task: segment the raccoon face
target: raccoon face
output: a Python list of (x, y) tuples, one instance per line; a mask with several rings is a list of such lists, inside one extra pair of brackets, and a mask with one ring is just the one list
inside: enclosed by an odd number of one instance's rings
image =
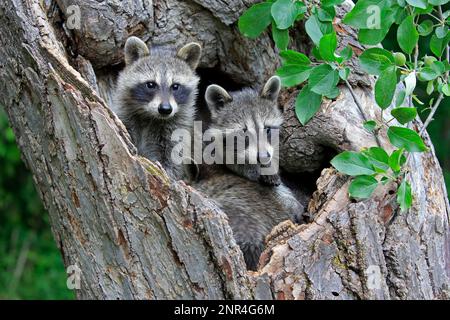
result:
[(119, 104), (123, 108), (119, 111), (128, 115), (136, 115), (164, 120), (169, 119), (181, 113), (193, 116), (198, 84), (199, 80), (194, 71), (198, 64), (201, 54), (201, 46), (196, 43), (190, 43), (183, 47), (174, 55), (166, 50), (155, 51), (151, 53), (146, 44), (141, 40), (135, 37), (130, 37), (127, 41), (125, 47), (125, 55), (126, 67), (120, 76), (117, 84)]
[[(234, 152), (233, 157), (238, 164), (257, 164), (265, 166), (270, 164), (275, 154), (272, 142), (272, 134), (278, 134), (278, 131), (283, 121), (282, 115), (277, 104), (277, 99), (281, 86), (281, 82), (279, 76), (274, 76), (269, 79), (260, 92), (250, 89), (245, 89), (242, 91), (230, 94), (220, 86), (214, 85), (209, 86), (206, 91), (205, 96), (212, 117), (211, 129), (219, 130), (224, 138), (225, 152)], [(232, 142), (232, 146), (228, 145)]]

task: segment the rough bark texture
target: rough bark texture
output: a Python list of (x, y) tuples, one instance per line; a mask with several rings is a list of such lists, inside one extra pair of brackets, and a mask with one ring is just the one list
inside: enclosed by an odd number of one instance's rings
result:
[[(281, 299), (449, 299), (449, 207), (441, 170), (433, 151), (412, 156), (410, 175), (415, 198), (412, 209), (401, 214), (391, 191), (397, 187), (391, 184), (379, 189), (371, 200), (352, 202), (347, 195), (349, 179), (330, 169), (323, 169), (308, 207), (312, 223), (296, 226), (287, 222), (277, 226), (271, 235), (258, 272), (246, 272), (242, 255), (234, 240), (225, 214), (192, 188), (181, 182), (170, 181), (159, 165), (138, 156), (123, 125), (108, 108), (115, 77), (122, 59), (121, 48), (129, 35), (138, 35), (155, 45), (180, 45), (190, 40), (200, 41), (205, 49), (200, 67), (220, 70), (241, 84), (261, 83), (274, 72), (279, 63), (272, 41), (266, 33), (257, 40), (242, 38), (236, 27), (237, 18), (253, 1), (192, 0), (188, 1), (166, 0), (99, 1), (37, 0), (7, 0), (0, 3), (0, 102), (6, 108), (25, 162), (33, 173), (36, 185), (50, 215), (53, 232), (67, 266), (77, 264), (82, 271), (81, 290), (77, 290), (77, 298), (144, 299), (276, 298)], [(282, 167), (288, 173), (312, 172), (326, 168), (329, 155), (342, 150), (355, 150), (376, 144), (374, 138), (362, 128), (361, 116), (348, 90), (344, 88), (336, 101), (325, 101), (317, 116), (305, 127), (300, 126), (293, 113), (293, 103), (298, 90), (286, 91), (281, 99), (286, 111), (286, 122), (283, 133)], [(381, 116), (371, 94), (372, 79), (363, 74), (353, 59), (354, 73), (350, 81), (363, 103), (366, 115), (371, 118)], [(361, 48), (355, 39), (355, 33), (336, 19), (335, 27), (341, 38), (341, 46), (350, 43), (357, 55)], [(69, 30), (64, 24), (68, 6), (76, 4), (81, 8), (81, 30)], [(379, 266), (382, 276), (380, 287), (372, 288), (367, 270), (371, 266)], [(305, 52), (309, 45), (296, 36), (303, 31), (299, 24), (293, 47)], [(351, 5), (347, 3), (338, 10), (340, 18)], [(387, 146), (386, 137), (381, 134), (381, 143)], [(432, 147), (429, 137), (425, 136), (426, 143)], [(422, 125), (418, 119), (413, 126)]]

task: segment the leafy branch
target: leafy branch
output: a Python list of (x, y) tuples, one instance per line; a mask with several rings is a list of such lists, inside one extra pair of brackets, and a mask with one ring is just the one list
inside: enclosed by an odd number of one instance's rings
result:
[[(402, 52), (393, 52), (377, 47), (367, 48), (359, 57), (359, 62), (363, 70), (376, 77), (374, 89), (375, 101), (382, 111), (389, 110), (392, 117), (389, 121), (366, 118), (362, 106), (348, 81), (350, 69), (347, 65), (353, 54), (351, 47), (347, 47), (337, 53), (338, 39), (332, 23), (336, 15), (335, 6), (342, 4), (343, 0), (322, 0), (319, 4), (294, 0), (269, 0), (251, 7), (240, 17), (239, 26), (242, 33), (254, 39), (270, 26), (275, 44), (280, 50), (282, 65), (277, 71), (284, 86), (291, 87), (303, 84), (295, 103), (295, 113), (301, 124), (305, 125), (320, 108), (323, 98), (334, 99), (340, 94), (338, 85), (341, 81), (347, 86), (364, 120), (363, 127), (375, 135), (379, 147), (365, 148), (359, 152), (345, 151), (333, 158), (331, 164), (340, 172), (355, 177), (349, 187), (349, 194), (355, 198), (362, 199), (370, 197), (378, 185), (393, 181), (400, 183), (397, 193), (397, 200), (401, 209), (406, 211), (412, 204), (411, 188), (406, 176), (406, 169), (411, 153), (429, 151), (421, 137), (445, 97), (450, 95), (449, 74), (450, 10), (443, 12), (441, 6), (447, 4), (450, 0), (359, 0), (342, 22), (357, 29), (360, 44), (372, 46), (379, 45), (392, 27), (397, 29), (397, 42)], [(430, 109), (430, 113), (419, 133), (409, 128), (408, 124), (418, 116), (414, 102), (423, 105), (415, 93), (417, 81), (427, 82), (427, 94), (440, 93)], [(306, 32), (314, 45), (311, 58), (300, 52), (289, 50), (289, 29), (306, 17), (305, 26)], [(380, 130), (385, 130), (394, 151), (389, 154), (381, 145), (377, 135)], [(429, 37), (431, 56), (420, 55), (419, 37)], [(399, 82), (403, 84), (403, 90), (397, 90)], [(392, 125), (394, 119), (399, 125)]]

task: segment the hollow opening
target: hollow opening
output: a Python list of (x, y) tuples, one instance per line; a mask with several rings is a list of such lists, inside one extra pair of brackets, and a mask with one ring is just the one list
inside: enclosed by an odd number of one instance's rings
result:
[(313, 194), (317, 189), (317, 181), (319, 178), (323, 169), (330, 167), (330, 160), (339, 153), (334, 149), (330, 147), (324, 147), (321, 163), (315, 170), (295, 173), (289, 172), (280, 167), (280, 171), (283, 183), (292, 190), (297, 198), (304, 207), (305, 209), (304, 219), (303, 223), (310, 223), (313, 218), (307, 210), (309, 203), (312, 198)]
[[(211, 116), (204, 97), (206, 90), (208, 86), (214, 84), (218, 85), (222, 87), (228, 91), (238, 91), (245, 87), (245, 85), (241, 83), (235, 81), (231, 76), (224, 72), (217, 66), (210, 68), (198, 68), (197, 73), (200, 79), (197, 102), (197, 115), (196, 120), (201, 121), (205, 124), (210, 123)], [(207, 129), (206, 125), (204, 125), (203, 130)]]

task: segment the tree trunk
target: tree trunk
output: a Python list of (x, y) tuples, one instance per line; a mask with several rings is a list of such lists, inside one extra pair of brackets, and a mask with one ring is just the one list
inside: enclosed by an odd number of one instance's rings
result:
[[(279, 63), (274, 45), (267, 33), (254, 41), (241, 36), (236, 26), (237, 18), (254, 0), (233, 0), (228, 3), (214, 0), (132, 0), (128, 1), (28, 0), (5, 0), (0, 5), (0, 104), (5, 106), (25, 162), (32, 172), (38, 191), (49, 213), (53, 234), (67, 266), (77, 265), (81, 271), (81, 287), (77, 292), (77, 298), (116, 299), (252, 299), (449, 299), (449, 206), (442, 174), (429, 137), (425, 134), (425, 141), (431, 148), (431, 152), (412, 155), (410, 176), (415, 199), (409, 212), (401, 213), (391, 192), (397, 186), (389, 185), (378, 189), (370, 200), (355, 202), (347, 197), (348, 179), (327, 166), (330, 155), (343, 150), (355, 150), (377, 144), (373, 136), (363, 129), (360, 113), (348, 89), (343, 87), (337, 100), (324, 102), (318, 114), (303, 128), (296, 119), (292, 108), (298, 89), (286, 90), (281, 99), (285, 109), (286, 121), (282, 135), (282, 169), (291, 174), (305, 174), (310, 179), (322, 171), (309, 204), (310, 223), (297, 226), (287, 221), (276, 227), (270, 236), (258, 272), (247, 272), (242, 255), (234, 239), (225, 214), (199, 193), (182, 182), (171, 181), (159, 164), (138, 156), (123, 125), (109, 109), (114, 80), (122, 59), (121, 49), (128, 35), (136, 35), (155, 44), (181, 45), (190, 40), (202, 42), (204, 50), (200, 68), (213, 76), (232, 79), (235, 85), (260, 84), (273, 74)], [(371, 93), (372, 79), (359, 70), (354, 57), (351, 83), (369, 118), (382, 117)], [(354, 30), (342, 25), (339, 18), (350, 8), (351, 2), (339, 7), (335, 26), (342, 46), (350, 44), (357, 56), (361, 51)], [(309, 54), (310, 47), (300, 23), (292, 34), (293, 48)], [(70, 29), (71, 4), (80, 9), (81, 28)], [(381, 133), (380, 142), (388, 149), (387, 137)], [(295, 180), (293, 186), (302, 187), (303, 180)], [(420, 128), (422, 122), (418, 118), (413, 125)]]

